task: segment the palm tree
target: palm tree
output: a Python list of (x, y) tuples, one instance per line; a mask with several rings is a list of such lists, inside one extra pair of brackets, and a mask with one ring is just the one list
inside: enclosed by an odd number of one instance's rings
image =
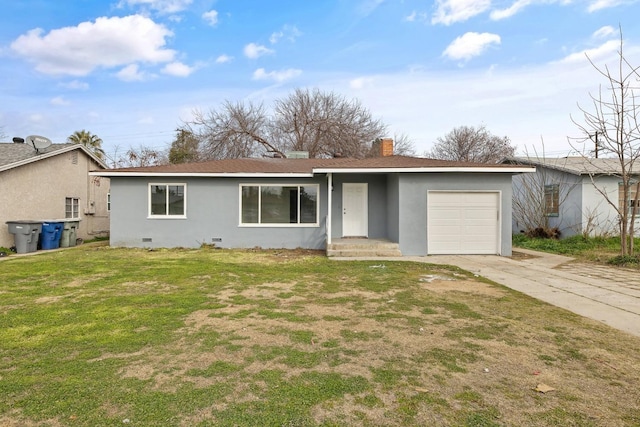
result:
[(67, 138), (67, 142), (77, 144), (81, 144), (94, 153), (99, 159), (103, 160), (105, 156), (105, 152), (102, 148), (102, 139), (95, 135), (84, 129), (80, 131), (76, 131), (71, 135)]

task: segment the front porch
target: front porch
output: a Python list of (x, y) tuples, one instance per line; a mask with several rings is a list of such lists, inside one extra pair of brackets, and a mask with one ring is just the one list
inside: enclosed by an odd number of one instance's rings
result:
[(394, 243), (386, 239), (352, 238), (334, 238), (327, 246), (326, 252), (328, 257), (401, 257), (402, 255), (398, 243)]

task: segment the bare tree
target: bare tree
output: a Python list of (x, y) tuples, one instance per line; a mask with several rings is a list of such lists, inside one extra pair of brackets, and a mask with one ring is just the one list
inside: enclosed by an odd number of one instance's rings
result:
[(4, 126), (0, 126), (0, 140), (7, 138), (7, 135), (4, 131)]
[(424, 154), (428, 157), (445, 160), (487, 163), (496, 163), (505, 158), (513, 156), (515, 152), (515, 146), (511, 145), (510, 140), (507, 136), (503, 137), (499, 137), (492, 134), (483, 125), (477, 128), (472, 126), (462, 126), (455, 128), (443, 137), (438, 138), (431, 151)]
[(211, 110), (206, 113), (198, 110), (194, 111), (194, 119), (186, 124), (185, 130), (197, 136), (200, 141), (200, 149), (203, 159), (238, 158), (260, 156), (269, 152), (284, 155), (274, 144), (270, 143), (270, 119), (263, 105), (256, 105), (250, 102), (246, 104), (226, 101), (219, 110)]
[(601, 86), (597, 95), (590, 95), (593, 106), (588, 110), (578, 105), (583, 117), (583, 123), (571, 118), (584, 136), (573, 140), (583, 142), (596, 140), (597, 150), (618, 159), (619, 165), (618, 176), (623, 197), (612, 197), (611, 193), (597, 183), (595, 174), (591, 174), (592, 183), (596, 189), (616, 212), (619, 220), (621, 245), (621, 255), (634, 255), (634, 226), (640, 195), (640, 183), (637, 179), (638, 171), (635, 167), (636, 160), (640, 157), (640, 125), (639, 121), (640, 107), (638, 103), (638, 84), (640, 66), (633, 66), (624, 55), (622, 31), (620, 28), (620, 46), (617, 52), (617, 67), (612, 71), (608, 65), (597, 66), (587, 54), (587, 59), (594, 68), (607, 82), (605, 90)]
[(207, 112), (195, 111), (193, 120), (185, 124), (184, 130), (190, 132), (200, 140), (200, 155), (205, 159), (250, 157), (272, 155), (284, 157), (288, 151), (307, 151), (310, 157), (331, 157), (338, 153), (348, 157), (365, 157), (369, 151), (371, 142), (385, 133), (386, 127), (381, 121), (372, 117), (371, 113), (356, 100), (348, 100), (331, 92), (322, 92), (318, 90), (296, 89), (290, 96), (275, 101), (272, 115), (262, 104), (225, 102), (220, 109)]
[(142, 145), (137, 148), (132, 147), (122, 156), (117, 157), (115, 162), (117, 167), (139, 167), (163, 165), (168, 163), (167, 153), (162, 150), (158, 150)]
[[(577, 185), (577, 181), (570, 182), (565, 179), (566, 173), (553, 173), (548, 168), (537, 168), (536, 173), (527, 173), (513, 176), (513, 198), (512, 211), (513, 219), (521, 231), (528, 235), (535, 237), (558, 237), (562, 228), (575, 226), (575, 224), (564, 224), (563, 206), (573, 190)], [(541, 157), (535, 149), (533, 155), (528, 154), (523, 158), (508, 159), (508, 163), (523, 164), (537, 164), (544, 163), (544, 143)], [(561, 162), (555, 165), (559, 168), (563, 166)]]

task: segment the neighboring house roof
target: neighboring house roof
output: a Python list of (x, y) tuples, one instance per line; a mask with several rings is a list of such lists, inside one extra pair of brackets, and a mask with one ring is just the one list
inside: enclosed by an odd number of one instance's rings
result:
[(551, 158), (539, 157), (510, 157), (506, 158), (501, 162), (504, 164), (516, 164), (537, 166), (541, 166), (575, 175), (621, 175), (621, 169), (620, 160), (616, 158), (588, 158), (580, 156), (574, 157)]
[(422, 172), (497, 172), (512, 173), (533, 172), (534, 168), (501, 164), (486, 164), (459, 162), (400, 156), (386, 156), (382, 157), (359, 159), (348, 158), (308, 159), (264, 158), (251, 158), (216, 160), (197, 163), (189, 163), (144, 167), (113, 169), (106, 171), (98, 171), (90, 173), (93, 175), (115, 177), (120, 176), (270, 176), (304, 177), (311, 176), (316, 173), (357, 173)]
[(101, 167), (106, 169), (107, 165), (100, 159), (83, 145), (66, 143), (64, 144), (53, 144), (47, 148), (36, 151), (32, 146), (26, 143), (0, 143), (0, 172), (28, 164), (37, 161), (62, 154), (75, 150), (82, 151), (98, 163)]

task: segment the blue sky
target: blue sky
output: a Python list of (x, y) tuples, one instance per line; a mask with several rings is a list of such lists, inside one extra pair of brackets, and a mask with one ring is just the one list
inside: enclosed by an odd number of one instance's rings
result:
[(634, 0), (353, 0), (293, 1), (203, 0), (4, 0), (0, 17), (0, 124), (9, 142), (12, 136), (42, 135), (61, 143), (76, 130), (86, 129), (101, 137), (110, 156), (141, 145), (161, 149), (169, 146), (175, 135), (175, 129), (197, 109), (206, 110), (217, 107), (225, 100), (263, 102), (266, 106), (298, 87), (318, 88), (358, 100), (389, 126), (389, 136), (405, 133), (413, 140), (419, 155), (430, 148), (435, 140), (456, 127), (485, 125), (494, 135), (509, 136), (520, 152), (544, 149), (548, 155), (566, 155), (576, 148), (567, 143), (567, 136), (581, 136), (571, 117), (581, 120), (577, 104), (590, 108), (589, 93), (595, 94), (605, 81), (586, 60), (585, 51), (599, 65), (615, 63), (622, 28), (627, 59), (640, 66), (640, 27), (635, 22), (640, 14), (640, 5)]

